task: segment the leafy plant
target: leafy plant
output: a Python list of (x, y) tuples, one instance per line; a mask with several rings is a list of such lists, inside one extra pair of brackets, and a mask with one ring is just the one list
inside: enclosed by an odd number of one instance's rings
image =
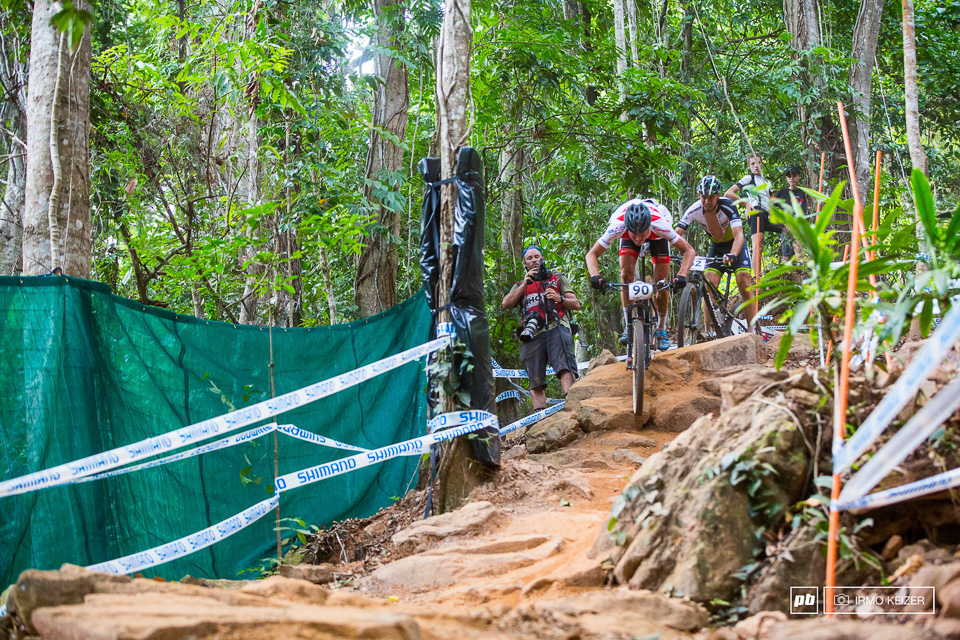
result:
[[(836, 213), (850, 209), (850, 201), (840, 201), (844, 183), (840, 182), (825, 202), (813, 223), (806, 219), (799, 204), (792, 198), (791, 206), (778, 206), (771, 214), (771, 219), (785, 226), (804, 250), (806, 260), (802, 264), (797, 258), (769, 272), (759, 281), (757, 300), (770, 299), (757, 315), (761, 316), (783, 308), (779, 321), (787, 326), (775, 358), (775, 366), (779, 369), (783, 364), (795, 337), (814, 318), (825, 338), (839, 344), (837, 319), (844, 314), (844, 300), (850, 268), (849, 264), (838, 262), (842, 254), (834, 229), (830, 228)], [(884, 256), (866, 260), (858, 264), (856, 291), (872, 291), (868, 276), (884, 274), (905, 264)], [(799, 282), (783, 277), (792, 272), (801, 272), (802, 278)], [(818, 197), (816, 193), (808, 191), (809, 196)]]

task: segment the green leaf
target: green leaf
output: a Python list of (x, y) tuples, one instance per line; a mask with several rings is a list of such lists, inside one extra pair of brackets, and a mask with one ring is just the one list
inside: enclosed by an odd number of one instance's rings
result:
[(931, 189), (928, 180), (920, 169), (914, 168), (911, 174), (911, 182), (915, 207), (924, 229), (929, 242), (932, 247), (940, 247), (936, 218), (936, 210)]
[(926, 337), (929, 335), (932, 324), (933, 316), (933, 299), (927, 299), (923, 304), (919, 321), (921, 333), (922, 337)]
[(787, 357), (794, 338), (794, 335), (790, 333), (786, 333), (782, 335), (777, 353), (775, 357), (775, 369), (780, 370)]
[(93, 16), (89, 11), (77, 9), (70, 0), (65, 0), (62, 9), (51, 17), (50, 21), (52, 25), (65, 35), (70, 47), (71, 51), (75, 51), (83, 37), (84, 29), (91, 24)]

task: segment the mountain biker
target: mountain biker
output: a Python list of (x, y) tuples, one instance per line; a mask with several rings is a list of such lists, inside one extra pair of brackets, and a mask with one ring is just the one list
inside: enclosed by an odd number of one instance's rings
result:
[[(691, 245), (674, 231), (671, 215), (667, 208), (655, 200), (636, 198), (623, 203), (611, 214), (605, 231), (585, 256), (592, 288), (603, 291), (606, 283), (600, 275), (599, 260), (615, 239), (619, 238), (619, 261), (621, 282), (632, 283), (641, 245), (648, 240), (653, 264), (654, 281), (668, 280), (670, 263), (669, 246), (676, 246), (683, 254), (678, 274), (672, 282), (673, 290), (680, 291), (686, 285), (686, 276), (696, 255)], [(669, 295), (667, 289), (657, 293), (655, 305), (658, 313), (658, 324), (656, 334), (658, 350), (667, 350), (671, 345), (665, 326)], [(622, 288), (621, 293), (625, 327), (619, 342), (626, 343), (628, 338), (627, 309), (630, 303), (627, 290)]]
[[(722, 190), (720, 182), (715, 175), (706, 175), (701, 178), (696, 189), (699, 200), (687, 209), (677, 224), (677, 233), (683, 235), (692, 223), (697, 222), (706, 228), (711, 238), (710, 246), (707, 256), (709, 266), (705, 269), (705, 277), (716, 286), (720, 284), (721, 274), (716, 267), (718, 260), (724, 265), (735, 269), (735, 277), (742, 300), (746, 302), (752, 299), (753, 295), (750, 289), (753, 285), (751, 256), (745, 242), (741, 218), (732, 200), (719, 196)], [(743, 310), (748, 322), (752, 321), (754, 310), (752, 303)]]

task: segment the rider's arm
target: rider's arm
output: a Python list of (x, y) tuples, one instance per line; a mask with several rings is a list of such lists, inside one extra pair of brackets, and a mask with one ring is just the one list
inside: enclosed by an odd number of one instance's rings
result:
[(605, 252), (607, 248), (598, 241), (588, 252), (585, 257), (588, 272), (591, 277), (600, 275), (599, 259)]
[(683, 238), (678, 236), (672, 245), (675, 246), (678, 250), (684, 252), (678, 274), (679, 275), (686, 277), (691, 267), (696, 256), (696, 250)]
[(733, 243), (730, 251), (734, 256), (739, 255), (744, 245), (744, 240), (745, 240), (742, 226), (731, 226), (731, 230), (733, 235)]
[(734, 201), (738, 200), (737, 199), (737, 195), (741, 188), (739, 183), (735, 183), (725, 192), (724, 197)]

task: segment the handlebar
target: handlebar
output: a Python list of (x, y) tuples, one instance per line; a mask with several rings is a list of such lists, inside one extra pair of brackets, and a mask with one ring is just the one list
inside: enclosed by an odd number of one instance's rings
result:
[[(625, 288), (629, 287), (632, 283), (627, 283), (612, 282), (608, 283), (604, 283), (604, 289), (601, 293), (605, 293), (614, 287)], [(662, 280), (652, 284), (655, 291), (659, 292), (672, 286), (672, 283), (668, 280)]]

